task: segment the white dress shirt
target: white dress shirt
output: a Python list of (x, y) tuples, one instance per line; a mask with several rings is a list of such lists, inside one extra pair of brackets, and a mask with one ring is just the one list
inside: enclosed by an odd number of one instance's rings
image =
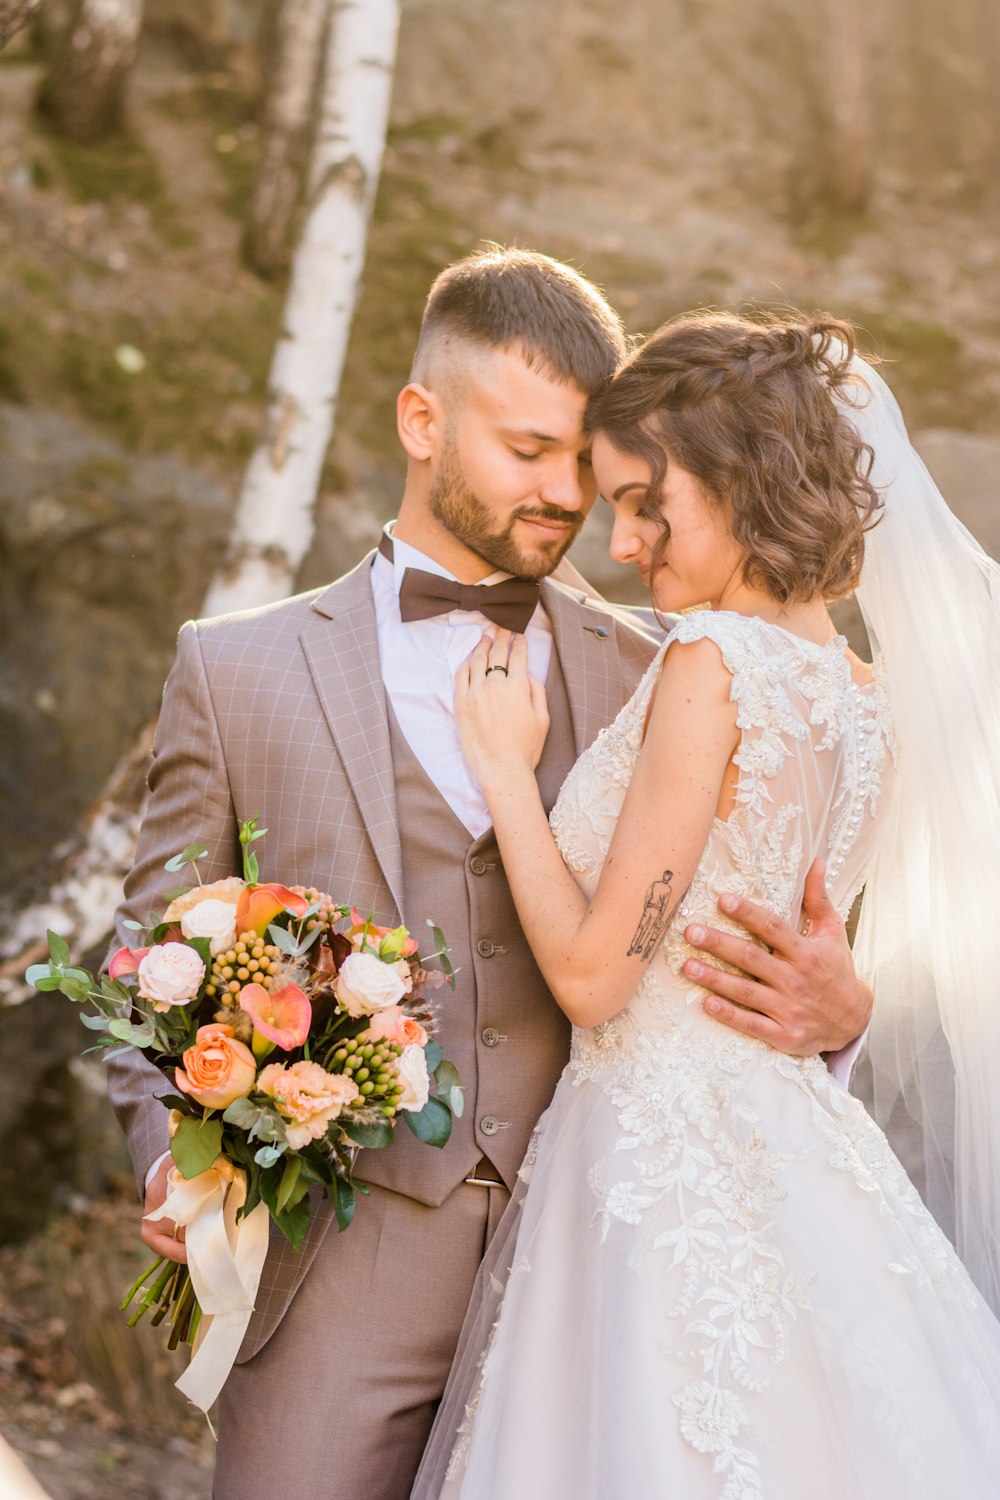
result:
[[(462, 756), (454, 714), (454, 680), (457, 669), (492, 625), (481, 612), (455, 609), (434, 617), (404, 623), (400, 618), (399, 589), (407, 566), (454, 580), (454, 574), (409, 544), (392, 535), (393, 561), (377, 553), (372, 566), (372, 585), (376, 614), (381, 672), (387, 695), (402, 733), (425, 772), (474, 840), (492, 826), (486, 803)], [(544, 683), (549, 669), (553, 645), (551, 623), (539, 603), (525, 631), (531, 676)], [(512, 576), (499, 570), (480, 582), (487, 587)]]

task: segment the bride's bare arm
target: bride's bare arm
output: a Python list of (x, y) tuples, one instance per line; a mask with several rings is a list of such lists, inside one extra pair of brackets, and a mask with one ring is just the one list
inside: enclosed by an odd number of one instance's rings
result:
[(456, 681), (456, 714), (464, 752), (488, 803), (508, 879), (526, 937), (553, 996), (575, 1025), (591, 1027), (617, 1013), (627, 1002), (664, 937), (669, 922), (694, 873), (716, 813), (726, 769), (738, 739), (734, 706), (729, 700), (730, 678), (710, 640), (672, 645), (664, 660), (644, 741), (593, 899), (588, 901), (561, 860), (533, 776), (547, 727), (543, 690), (529, 679), (524, 637), (512, 638), (507, 675), (485, 671), (489, 663), (507, 661), (508, 636), (501, 631), (493, 644), (485, 640), (461, 670)]

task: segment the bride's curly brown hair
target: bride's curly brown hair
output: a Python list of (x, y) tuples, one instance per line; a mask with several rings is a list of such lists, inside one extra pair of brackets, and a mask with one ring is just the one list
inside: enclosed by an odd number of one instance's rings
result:
[[(646, 503), (659, 513), (664, 482), (671, 460), (694, 475), (708, 494), (727, 508), (732, 534), (744, 553), (743, 580), (782, 603), (843, 597), (856, 587), (863, 562), (865, 532), (877, 523), (882, 500), (870, 480), (873, 451), (862, 442), (831, 394), (857, 384), (849, 366), (856, 345), (852, 327), (839, 319), (791, 314), (779, 321), (704, 311), (671, 320), (639, 346), (588, 406), (589, 430), (603, 433), (619, 451), (642, 457), (651, 467)], [(653, 551), (651, 577), (665, 556), (671, 533), (664, 518), (664, 534)]]

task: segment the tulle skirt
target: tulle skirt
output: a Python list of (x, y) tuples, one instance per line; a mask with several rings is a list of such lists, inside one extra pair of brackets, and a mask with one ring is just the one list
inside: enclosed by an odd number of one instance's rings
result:
[(517, 1191), (484, 1263), (440, 1411), (413, 1492), (414, 1500), (716, 1500), (941, 1500), (996, 1500), (1000, 1493), (1000, 1328), (863, 1108), (829, 1080), (817, 1059), (802, 1068), (761, 1048), (734, 1084), (678, 1083), (653, 1127), (643, 1105), (568, 1067), (533, 1140)]

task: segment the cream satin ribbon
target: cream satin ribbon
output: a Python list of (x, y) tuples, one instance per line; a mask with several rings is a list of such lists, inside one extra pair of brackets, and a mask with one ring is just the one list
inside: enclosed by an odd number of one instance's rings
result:
[(238, 1224), (236, 1216), (246, 1199), (246, 1175), (221, 1155), (213, 1166), (188, 1180), (173, 1168), (168, 1176), (168, 1195), (160, 1209), (145, 1216), (150, 1221), (166, 1218), (184, 1228), (189, 1270), (202, 1315), (190, 1364), (175, 1386), (205, 1413), (214, 1403), (233, 1366), (252, 1313), (267, 1250), (269, 1235), (269, 1213), (262, 1202)]

